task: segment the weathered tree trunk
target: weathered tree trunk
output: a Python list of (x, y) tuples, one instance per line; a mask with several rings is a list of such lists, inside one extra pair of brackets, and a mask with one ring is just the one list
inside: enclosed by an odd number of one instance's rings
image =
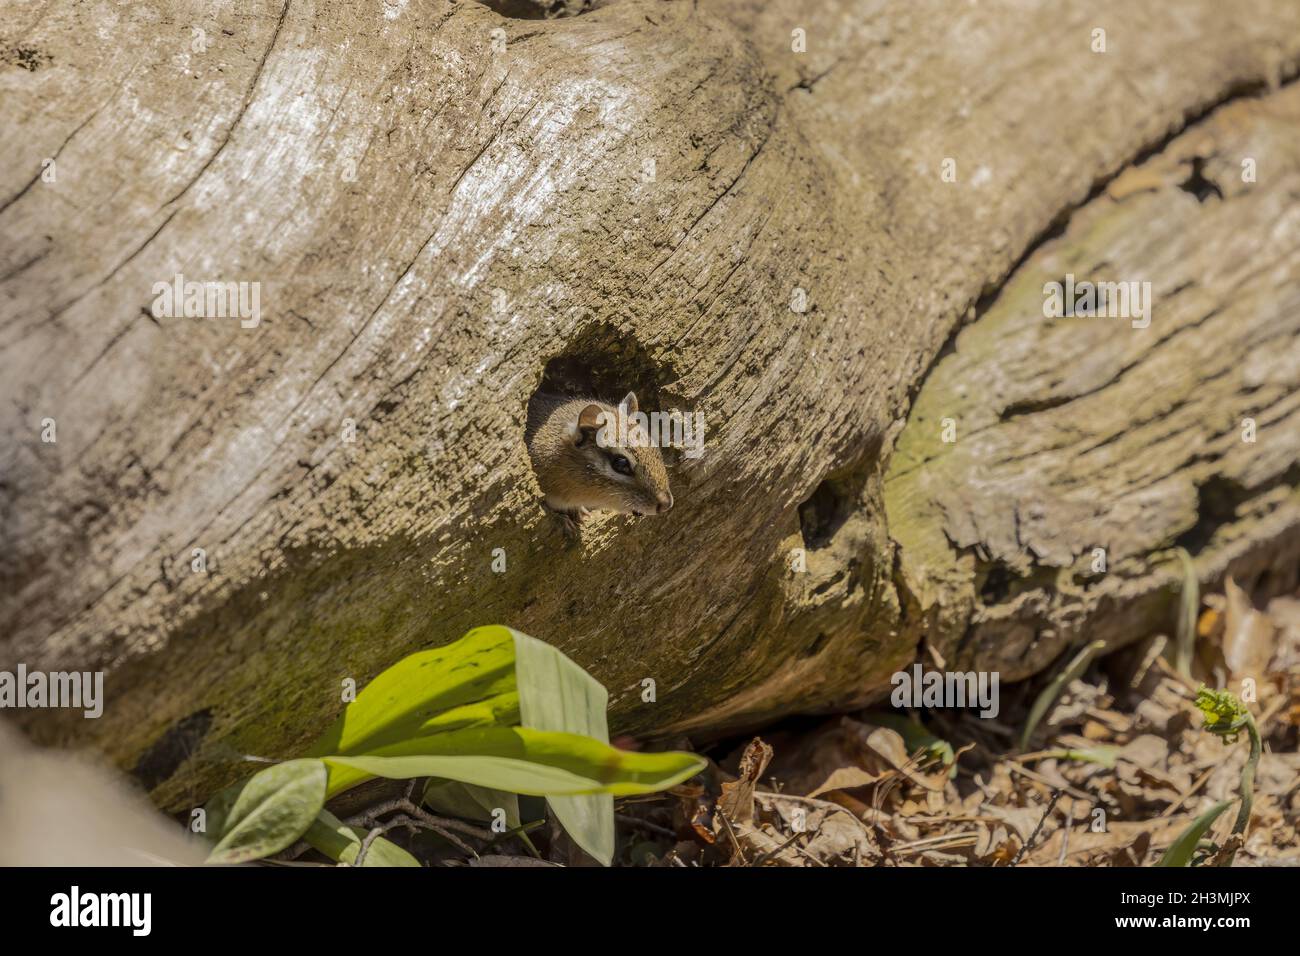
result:
[[(1300, 581), (1300, 185), (1300, 84), (1268, 96), (1227, 105), (1106, 186), (1060, 233), (1037, 247), (926, 379), (890, 463), (885, 496), (892, 535), (901, 548), (905, 585), (924, 611), (939, 654), (1016, 679), (1041, 669), (1073, 640), (1102, 638), (1115, 643), (1171, 626), (1183, 572), (1171, 549), (1183, 546), (1196, 556), (1197, 576), (1218, 586), (1229, 572), (1261, 593), (1293, 593)], [(1151, 281), (1151, 314), (1135, 319), (1073, 316), (1043, 320), (1044, 285), (1070, 276)], [(945, 417), (959, 440), (942, 441)]]
[[(56, 0), (7, 22), (0, 80), (0, 344), (4, 378), (0, 666), (107, 670), (108, 704), (100, 721), (25, 714), (38, 739), (96, 746), (136, 772), (163, 804), (178, 805), (241, 772), (236, 754), (289, 755), (338, 710), (341, 679), (365, 680), (406, 653), (499, 620), (557, 644), (611, 688), (614, 724), (630, 732), (722, 731), (790, 711), (844, 707), (870, 699), (925, 638), (941, 655), (972, 647), (1012, 674), (1031, 673), (1089, 627), (1118, 642), (1166, 624), (1167, 547), (1180, 539), (1202, 551), (1207, 578), (1240, 561), (1264, 569), (1296, 549), (1296, 112), (1290, 87), (1254, 106), (1227, 102), (1276, 88), (1300, 67), (1300, 8), (1291, 0), (1100, 1), (1087, 13), (1053, 3), (613, 1), (567, 20), (511, 19), (470, 0), (278, 1), (225, 8), (177, 0), (129, 5)], [(660, 519), (601, 518), (571, 547), (544, 514), (523, 442), (524, 408), (543, 378), (705, 414), (706, 454), (672, 471), (676, 507)], [(1154, 282), (1155, 318), (1145, 331), (1112, 319), (1042, 319), (1042, 277), (1071, 270)], [(260, 282), (262, 321), (152, 316), (155, 282)], [(1159, 184), (1117, 201), (1094, 191), (1154, 147)], [(1195, 154), (1221, 195), (1200, 202), (1177, 184)], [(1168, 138), (1189, 123), (1217, 132), (1213, 151)], [(1098, 582), (1078, 573), (1095, 546), (1109, 548), (1110, 571)], [(1232, 444), (1242, 416), (1261, 424), (1256, 445)], [(1239, 152), (1258, 157), (1258, 182), (1241, 183)], [(957, 443), (937, 445), (940, 419), (957, 420)], [(1059, 239), (1041, 239), (1092, 196)]]

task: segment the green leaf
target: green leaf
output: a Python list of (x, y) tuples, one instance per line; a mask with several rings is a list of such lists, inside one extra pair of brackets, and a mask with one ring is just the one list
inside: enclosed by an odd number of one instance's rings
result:
[(923, 750), (928, 758), (941, 761), (944, 766), (951, 767), (949, 777), (956, 778), (955, 752), (948, 742), (931, 734), (919, 721), (901, 715), (884, 712), (873, 712), (866, 715), (864, 719), (873, 724), (891, 729), (900, 734), (909, 755)]
[[(475, 628), (453, 644), (408, 656), (373, 679), (308, 752), (328, 761), (328, 796), (332, 796), (378, 773), (402, 777), (436, 775), (476, 787), (545, 796), (557, 819), (580, 847), (608, 866), (614, 851), (613, 795), (623, 792), (650, 792), (655, 784), (636, 789), (637, 762), (625, 763), (608, 744), (607, 693), (598, 682), (556, 648), (505, 626)], [(455, 737), (464, 731), (508, 728), (518, 724), (527, 729), (585, 737), (604, 749), (596, 764), (620, 766), (630, 777), (607, 782), (580, 758), (576, 766), (523, 752), (510, 738), (491, 738), (511, 752), (456, 751), (419, 741), (447, 737), (458, 741), (487, 739)], [(517, 806), (468, 790), (447, 797), (472, 808), (478, 796), (504, 807), (518, 819)], [(391, 763), (393, 759), (419, 757), (423, 773), (407, 773), (413, 763)], [(668, 778), (652, 761), (647, 779)], [(350, 761), (346, 757), (380, 758), (389, 762), (378, 764)], [(671, 769), (684, 766), (678, 758), (685, 757), (693, 767), (697, 758), (679, 754)], [(554, 757), (539, 738), (527, 742)], [(522, 781), (525, 788), (491, 781)], [(656, 760), (664, 755), (642, 755)]]
[[(346, 825), (328, 811), (322, 809), (304, 835), (304, 839), (315, 848), (335, 860), (350, 864), (354, 863), (368, 831)], [(420, 867), (418, 860), (405, 850), (381, 836), (372, 841), (362, 862), (362, 867)]]
[(213, 840), (219, 840), (227, 831), (227, 822), (230, 812), (247, 780), (227, 787), (212, 795), (204, 807), (206, 833), (210, 834)]
[(1105, 647), (1105, 641), (1097, 640), (1083, 647), (1076, 655), (1052, 680), (1034, 701), (1020, 737), (1020, 749), (1025, 749), (1032, 734), (1041, 720), (1068, 684), (1083, 674), (1094, 655)]
[(1232, 801), (1223, 801), (1216, 804), (1198, 816), (1168, 848), (1157, 865), (1161, 867), (1184, 867), (1189, 865), (1199, 841), (1222, 812), (1230, 805)]
[(507, 829), (513, 829), (521, 826), (519, 809), (518, 794), (508, 791), (490, 789), (447, 779), (432, 779), (427, 782), (421, 800), (431, 808), (443, 814), (483, 822), (495, 822), (495, 810), (504, 810)]
[[(521, 725), (531, 729), (582, 735), (605, 744), (609, 741), (607, 719), (608, 693), (600, 683), (560, 651), (546, 643), (516, 631), (512, 631), (515, 647), (516, 677)], [(547, 801), (558, 820), (577, 845), (605, 866), (611, 863), (615, 847), (613, 796), (607, 793), (568, 796), (548, 795)]]
[(287, 848), (306, 832), (322, 809), (325, 797), (327, 776), (325, 765), (318, 759), (300, 759), (274, 765), (264, 769), (221, 798), (222, 807), (213, 807), (221, 821), (220, 838), (206, 863), (239, 863), (268, 856)]
[(639, 753), (619, 750), (588, 737), (522, 728), (488, 728), (464, 730), (408, 740), (365, 755), (338, 755), (324, 758), (330, 769), (329, 794), (336, 792), (336, 779), (345, 773), (403, 779), (429, 776), (445, 778), (489, 788), (537, 796), (605, 793), (620, 796), (657, 792), (689, 778), (706, 766), (703, 758), (683, 752)]
[(1199, 579), (1192, 558), (1186, 549), (1178, 547), (1176, 553), (1182, 565), (1183, 575), (1181, 590), (1175, 649), (1175, 666), (1178, 673), (1185, 677), (1190, 677), (1195, 647), (1197, 618), (1200, 604)]
[(514, 631), (501, 626), (478, 627), (450, 645), (409, 655), (374, 678), (309, 750), (310, 757), (366, 752), (405, 739), (477, 726), (512, 725), (519, 720), (519, 702), (515, 687)]

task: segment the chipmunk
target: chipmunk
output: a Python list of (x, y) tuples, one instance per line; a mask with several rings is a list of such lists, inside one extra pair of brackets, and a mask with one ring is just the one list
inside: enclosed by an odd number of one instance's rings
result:
[[(558, 515), (567, 536), (577, 537), (582, 520), (595, 508), (637, 515), (661, 514), (672, 508), (673, 498), (660, 450), (651, 443), (644, 429), (628, 421), (626, 445), (617, 444), (619, 419), (626, 421), (639, 411), (636, 393), (629, 392), (616, 408), (602, 401), (551, 394), (539, 394), (529, 403), (526, 442), (548, 509)], [(610, 426), (599, 437), (602, 425)]]

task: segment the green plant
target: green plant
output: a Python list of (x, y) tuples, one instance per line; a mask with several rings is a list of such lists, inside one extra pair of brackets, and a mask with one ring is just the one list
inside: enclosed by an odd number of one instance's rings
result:
[[(606, 722), (607, 692), (595, 679), (553, 647), (505, 626), (478, 627), (450, 645), (410, 655), (375, 677), (301, 758), (277, 764), (214, 796), (207, 806), (208, 828), (217, 841), (208, 862), (237, 863), (272, 855), (303, 839), (336, 860), (356, 860), (365, 834), (325, 812), (324, 801), (375, 776), (393, 779), (431, 778), (423, 793), (430, 806), (467, 815), (501, 809), (510, 827), (519, 827), (517, 794), (545, 797), (555, 817), (579, 846), (607, 866), (614, 851), (613, 797), (664, 790), (700, 772), (706, 761), (688, 752), (634, 753), (610, 747)], [(390, 842), (376, 838), (363, 858), (366, 865), (413, 865), (414, 859)]]
[(1180, 595), (1180, 600), (1175, 649), (1175, 667), (1178, 673), (1185, 677), (1191, 677), (1191, 666), (1195, 648), (1197, 618), (1200, 603), (1199, 580), (1192, 558), (1185, 548), (1177, 548), (1175, 552), (1182, 565), (1183, 577)]
[[(1231, 832), (1244, 838), (1252, 812), (1254, 779), (1262, 748), (1260, 736), (1253, 717), (1237, 697), (1227, 690), (1217, 691), (1201, 686), (1196, 693), (1195, 704), (1206, 720), (1203, 729), (1220, 737), (1226, 746), (1235, 743), (1243, 730), (1248, 734), (1250, 749), (1239, 783), (1239, 809)], [(1184, 866), (1189, 865), (1203, 835), (1231, 801), (1224, 801), (1216, 805), (1196, 819), (1168, 850), (1160, 862), (1159, 866)], [(1236, 851), (1227, 850), (1220, 865), (1230, 865)]]
[(1121, 748), (1108, 745), (1100, 745), (1086, 748), (1062, 748), (1043, 751), (1035, 756), (1050, 757), (1055, 759), (1094, 763), (1110, 769), (1114, 768)]
[(1038, 724), (1069, 683), (1082, 675), (1094, 656), (1105, 647), (1105, 641), (1097, 640), (1083, 647), (1054, 677), (1034, 701), (1021, 733), (1019, 744), (1021, 750), (1026, 749), (1030, 738)]
[(901, 736), (908, 752), (912, 754), (922, 754), (922, 759), (938, 761), (949, 769), (949, 777), (955, 779), (957, 775), (956, 755), (950, 743), (931, 734), (920, 721), (912, 717), (884, 712), (873, 712), (867, 716), (871, 723), (894, 730)]
[(1214, 822), (1230, 804), (1231, 801), (1222, 801), (1212, 806), (1197, 817), (1175, 840), (1163, 855), (1157, 866), (1162, 867), (1184, 867), (1190, 865), (1202, 838)]

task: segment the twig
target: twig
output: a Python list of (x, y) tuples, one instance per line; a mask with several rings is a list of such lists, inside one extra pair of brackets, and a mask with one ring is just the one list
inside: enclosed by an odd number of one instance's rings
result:
[(1008, 762), (1004, 765), (1013, 773), (1021, 775), (1050, 789), (1060, 789), (1071, 796), (1084, 801), (1092, 802), (1093, 798), (1088, 794), (1070, 785), (1062, 787), (1039, 774), (1014, 762)]
[(1073, 814), (1074, 800), (1071, 798), (1067, 819), (1063, 831), (1062, 845), (1057, 864), (1059, 866), (1064, 866), (1069, 849), (1069, 841), (1073, 826)]
[(615, 813), (615, 819), (628, 825), (670, 838), (676, 838), (676, 833), (671, 829), (634, 816), (629, 814)]
[(896, 844), (892, 849), (896, 852), (922, 852), (926, 850), (945, 849), (977, 843), (980, 835), (974, 831), (960, 831), (956, 833), (938, 835), (904, 843)]
[(740, 857), (742, 864), (749, 866), (748, 861), (729, 820), (726, 814), (719, 808), (717, 812), (717, 818), (722, 820), (723, 824), (732, 843), (736, 853)]
[(362, 841), (351, 867), (361, 867), (372, 844), (378, 837), (390, 830), (406, 824), (408, 819), (403, 817), (371, 829)]
[(758, 867), (777, 854), (788, 847), (798, 839), (801, 834), (796, 832), (787, 840), (778, 846), (768, 850), (758, 856), (752, 864), (746, 864), (752, 867)]
[(369, 832), (363, 841), (356, 858), (351, 865), (355, 867), (361, 866), (369, 847), (377, 837), (389, 830), (402, 826), (412, 830), (419, 828), (434, 831), (464, 852), (477, 859), (480, 855), (473, 848), (449, 831), (444, 830), (438, 826), (406, 815), (401, 815), (386, 823), (377, 826)]
[[(405, 797), (389, 800), (371, 807), (342, 823), (349, 827), (367, 826), (369, 830), (351, 866), (361, 866), (370, 847), (378, 837), (389, 830), (405, 825), (409, 830), (426, 829), (436, 833), (466, 854), (478, 858), (478, 852), (458, 836), (457, 832), (490, 843), (495, 839), (494, 835), (485, 830), (459, 820), (435, 816), (415, 804), (410, 798), (414, 792), (413, 787)], [(400, 811), (403, 815), (380, 825), (377, 818), (393, 811)]]
[(1053, 793), (1048, 804), (1036, 826), (1011, 862), (1012, 867), (1018, 865), (1020, 861), (1034, 842), (1047, 819), (1052, 812), (1063, 791), (1057, 788)]
[(455, 819), (436, 816), (416, 805), (407, 798), (396, 798), (369, 808), (344, 822), (350, 826), (360, 826), (366, 824), (373, 824), (377, 818), (389, 812), (402, 811), (428, 824), (430, 828), (450, 830), (481, 840), (493, 840), (493, 834), (479, 827)]

